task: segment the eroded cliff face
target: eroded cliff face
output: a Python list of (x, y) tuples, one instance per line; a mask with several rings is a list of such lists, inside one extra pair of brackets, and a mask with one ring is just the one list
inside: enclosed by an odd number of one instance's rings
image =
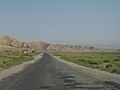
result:
[(19, 41), (15, 39), (14, 39), (7, 35), (3, 35), (5, 36), (0, 37), (0, 45), (5, 45), (17, 48), (27, 48), (29, 46), (24, 42)]
[(15, 39), (14, 39), (11, 37), (7, 35), (3, 35), (5, 36), (1, 36), (0, 39), (0, 51), (13, 51), (11, 50), (16, 51), (20, 51), (18, 50), (23, 51), (33, 51), (31, 50), (41, 51), (45, 49), (46, 49), (49, 44), (42, 42), (25, 42), (19, 41)]
[(37, 41), (39, 42), (29, 42), (27, 43), (30, 48), (40, 51), (46, 50), (48, 48), (49, 44), (48, 43)]
[(90, 47), (81, 45), (65, 45), (55, 44), (51, 44), (44, 42), (37, 41), (35, 42), (25, 42), (19, 41), (15, 39), (14, 39), (11, 37), (7, 35), (3, 35), (5, 36), (1, 36), (0, 39), (0, 51), (34, 51), (32, 50), (39, 51), (59, 51), (74, 52), (89, 51), (97, 51), (100, 49), (95, 49), (94, 47)]
[(71, 52), (75, 52), (88, 51), (96, 51), (98, 50), (93, 47), (91, 50), (91, 47), (88, 47), (80, 45), (66, 45), (54, 44), (52, 45), (51, 43), (47, 49), (49, 51), (60, 51)]

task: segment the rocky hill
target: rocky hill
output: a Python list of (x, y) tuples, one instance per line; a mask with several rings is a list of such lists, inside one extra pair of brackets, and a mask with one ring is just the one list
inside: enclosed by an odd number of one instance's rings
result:
[(47, 51), (45, 50), (50, 51), (61, 51), (74, 52), (93, 51), (98, 51), (102, 49), (97, 49), (93, 47), (91, 47), (80, 45), (65, 45), (55, 44), (51, 44), (44, 42), (39, 42), (41, 41), (35, 42), (25, 42), (19, 41), (15, 39), (14, 39), (11, 37), (7, 35), (3, 35), (5, 36), (1, 36), (0, 39), (0, 51), (34, 51), (32, 50), (39, 51)]
[(0, 38), (0, 45), (5, 45), (10, 46), (16, 48), (25, 48), (29, 47), (27, 44), (27, 43), (19, 41), (10, 37), (11, 36), (5, 35), (1, 37)]
[(1, 36), (0, 39), (0, 51), (31, 51), (36, 50), (37, 51), (41, 51), (47, 48), (45, 47), (49, 45), (49, 44), (42, 42), (25, 42), (19, 41), (15, 39), (14, 39), (11, 37), (7, 35), (3, 35), (5, 36)]

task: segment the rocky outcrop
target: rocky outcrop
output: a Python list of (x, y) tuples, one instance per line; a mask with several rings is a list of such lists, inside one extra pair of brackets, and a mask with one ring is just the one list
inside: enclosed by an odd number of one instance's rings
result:
[(0, 51), (22, 51), (28, 49), (29, 49), (29, 47), (27, 43), (19, 41), (10, 37), (11, 36), (5, 35), (1, 37), (0, 38)]
[(12, 52), (17, 51), (17, 49), (13, 47), (6, 45), (0, 45), (0, 52), (9, 51), (14, 51)]
[(0, 37), (0, 45), (5, 45), (17, 48), (25, 48), (30, 47), (24, 42), (19, 41), (15, 39), (14, 39), (7, 35), (3, 35), (5, 36)]
[(6, 45), (11, 46), (12, 44), (13, 39), (10, 37), (6, 35), (5, 35), (1, 37), (0, 38), (0, 45)]
[(42, 51), (47, 49), (49, 45), (48, 43), (37, 41), (39, 42), (29, 42), (27, 43), (29, 47), (33, 49), (38, 51)]
[(91, 46), (91, 47), (80, 45), (65, 45), (55, 44), (51, 44), (44, 42), (37, 41), (35, 42), (25, 42), (19, 41), (10, 37), (11, 36), (5, 35), (1, 37), (0, 38), (0, 51), (26, 51), (24, 52), (29, 51), (34, 51), (32, 50), (39, 51), (61, 51), (72, 52), (91, 51), (99, 51), (99, 49), (95, 49), (95, 48)]
[(23, 51), (29, 51), (33, 50), (38, 51), (42, 51), (47, 49), (49, 45), (48, 43), (37, 41), (39, 42), (25, 42), (19, 41), (15, 39), (14, 39), (11, 37), (7, 35), (3, 35), (5, 36), (1, 36), (0, 39), (0, 51), (9, 51), (13, 50), (14, 51), (18, 50)]
[(61, 51), (74, 52), (87, 51), (96, 51), (98, 50), (93, 47), (92, 48), (90, 47), (79, 45), (67, 45), (53, 44), (54, 45), (50, 44), (47, 49), (49, 51)]

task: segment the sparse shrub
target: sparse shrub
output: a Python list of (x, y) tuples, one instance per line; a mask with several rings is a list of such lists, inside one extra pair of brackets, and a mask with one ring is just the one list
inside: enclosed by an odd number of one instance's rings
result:
[(16, 52), (3, 52), (5, 53), (1, 52), (0, 53), (0, 68), (7, 68), (11, 66), (19, 64), (26, 61), (32, 60), (35, 55), (37, 55), (37, 53), (32, 54), (34, 53), (27, 53), (27, 54)]
[(54, 55), (59, 56), (63, 59), (64, 59), (68, 61), (69, 61), (82, 65), (90, 67), (99, 69), (111, 72), (114, 72), (120, 74), (120, 53), (118, 52), (81, 52), (77, 53), (67, 52), (54, 52), (54, 53), (52, 52)]
[(102, 61), (106, 63), (110, 62), (110, 60), (106, 59)]
[(120, 59), (114, 59), (114, 61), (120, 61)]
[(112, 68), (114, 66), (111, 64), (109, 64), (104, 67), (108, 68)]

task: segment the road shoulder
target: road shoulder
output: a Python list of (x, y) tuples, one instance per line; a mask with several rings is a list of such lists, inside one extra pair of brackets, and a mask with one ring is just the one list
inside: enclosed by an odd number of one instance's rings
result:
[(23, 63), (19, 65), (13, 66), (9, 68), (1, 70), (0, 73), (0, 81), (6, 78), (7, 78), (7, 77), (20, 72), (21, 71), (22, 71), (27, 67), (32, 64), (36, 62), (41, 58), (42, 58), (43, 52), (42, 54), (35, 56), (33, 60), (26, 62)]
[(52, 57), (61, 62), (69, 66), (74, 69), (78, 70), (80, 72), (84, 73), (89, 76), (98, 80), (107, 81), (115, 82), (120, 84), (120, 75), (116, 74), (103, 71), (97, 69), (93, 69), (83, 66), (70, 62), (67, 61), (59, 58), (58, 57), (51, 54)]

